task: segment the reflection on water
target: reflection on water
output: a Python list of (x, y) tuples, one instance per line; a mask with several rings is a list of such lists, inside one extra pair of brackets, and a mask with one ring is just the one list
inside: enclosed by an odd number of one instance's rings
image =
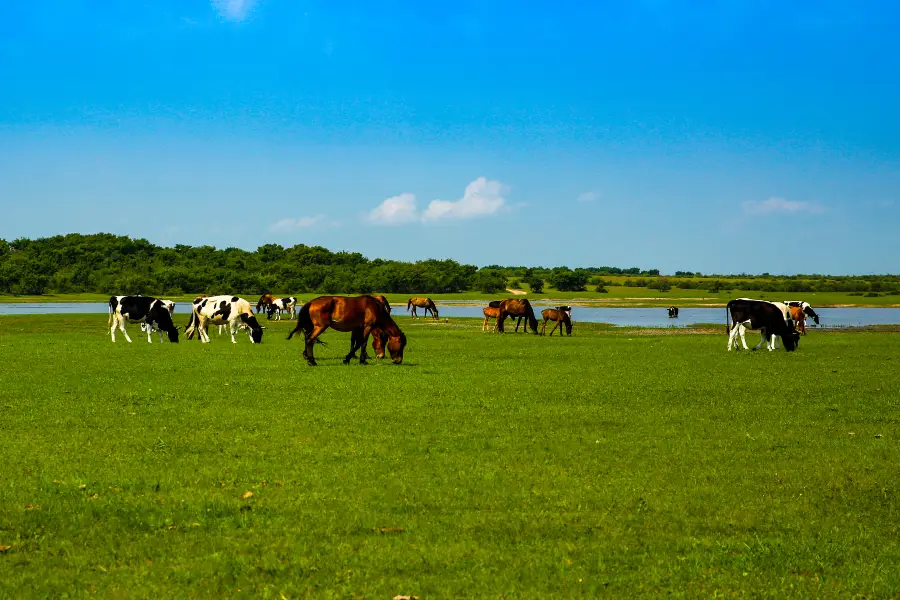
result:
[[(725, 308), (681, 308), (678, 319), (669, 319), (665, 308), (631, 308), (585, 307), (575, 306), (572, 315), (574, 322), (599, 322), (622, 326), (656, 327), (685, 326), (701, 323), (725, 323)], [(844, 307), (817, 309), (822, 326), (835, 327), (900, 324), (900, 308), (865, 308)], [(108, 305), (104, 303), (0, 303), (0, 315), (87, 313), (108, 313)], [(437, 304), (441, 318), (473, 317), (483, 318), (482, 306), (446, 305)], [(176, 303), (176, 314), (187, 316), (189, 312), (189, 303)], [(394, 307), (394, 316), (401, 319), (407, 314), (399, 307)], [(544, 307), (535, 305), (537, 316)], [(808, 327), (815, 327), (811, 320), (806, 322)]]

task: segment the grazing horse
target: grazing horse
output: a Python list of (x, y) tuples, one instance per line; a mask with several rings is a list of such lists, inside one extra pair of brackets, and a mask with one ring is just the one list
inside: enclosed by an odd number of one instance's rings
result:
[(417, 318), (416, 307), (423, 308), (425, 316), (426, 318), (430, 310), (434, 319), (438, 319), (438, 312), (434, 302), (429, 297), (413, 297), (408, 300), (407, 311), (411, 311), (411, 318)]
[[(499, 316), (497, 320), (496, 331), (501, 333), (504, 332), (504, 322), (507, 317), (518, 317), (520, 322), (523, 316), (527, 321), (527, 326), (523, 331), (527, 332), (527, 327), (530, 327), (535, 334), (537, 334), (538, 323), (532, 307), (528, 299), (520, 298), (514, 298), (500, 301), (497, 307), (499, 310)], [(518, 323), (517, 321), (516, 331), (518, 330)]]
[(268, 312), (268, 306), (272, 304), (275, 298), (269, 293), (264, 293), (259, 299), (256, 306), (255, 312), (258, 314), (264, 311)]
[(490, 319), (498, 319), (500, 314), (499, 307), (495, 306), (488, 306), (483, 309), (484, 319), (482, 332), (487, 331), (489, 327)]
[(550, 319), (555, 322), (550, 334), (551, 337), (559, 326), (561, 336), (564, 329), (560, 326), (565, 326), (565, 330), (567, 335), (571, 336), (572, 332), (571, 310), (571, 306), (560, 306), (556, 308), (543, 309), (542, 313), (543, 323), (540, 334), (544, 336), (547, 323)]
[(671, 318), (678, 318), (679, 310), (676, 306), (671, 306), (667, 309), (668, 313), (668, 317)]
[(316, 366), (316, 362), (313, 353), (314, 344), (322, 333), (330, 327), (338, 331), (351, 332), (351, 351), (343, 360), (347, 365), (355, 356), (356, 351), (360, 350), (360, 364), (366, 364), (367, 354), (366, 348), (369, 335), (375, 330), (381, 330), (387, 337), (386, 345), (394, 364), (402, 364), (403, 354), (407, 342), (405, 334), (398, 328), (384, 304), (371, 295), (353, 297), (335, 296), (322, 296), (309, 301), (300, 309), (296, 326), (287, 339), (302, 330), (305, 338), (305, 349), (303, 355), (311, 366)]

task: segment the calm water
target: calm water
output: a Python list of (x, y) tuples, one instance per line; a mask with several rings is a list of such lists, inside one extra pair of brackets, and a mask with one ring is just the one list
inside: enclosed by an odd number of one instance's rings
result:
[[(699, 323), (725, 323), (725, 308), (680, 308), (679, 319), (669, 319), (665, 308), (631, 308), (581, 307), (575, 306), (571, 317), (576, 322), (601, 322), (621, 326), (663, 327), (674, 326), (686, 326)], [(900, 324), (900, 308), (827, 308), (817, 309), (822, 326), (833, 327)], [(0, 303), (0, 315), (87, 313), (108, 313), (107, 303)], [(469, 317), (483, 318), (482, 306), (446, 306), (438, 304), (440, 318)], [(188, 303), (178, 303), (174, 314), (188, 316)], [(407, 314), (395, 306), (394, 314), (403, 317)], [(538, 316), (543, 307), (535, 305)], [(808, 327), (816, 326), (809, 320)]]

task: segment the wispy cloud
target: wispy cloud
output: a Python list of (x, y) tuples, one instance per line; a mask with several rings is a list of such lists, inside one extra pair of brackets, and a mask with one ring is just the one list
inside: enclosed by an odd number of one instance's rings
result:
[(211, 0), (212, 5), (221, 16), (225, 19), (238, 22), (246, 19), (252, 10), (256, 0)]
[(415, 195), (411, 193), (402, 193), (402, 194), (388, 198), (377, 207), (369, 213), (369, 220), (375, 223), (386, 225), (395, 225), (407, 223), (418, 220)]
[(599, 194), (593, 191), (588, 191), (582, 193), (577, 196), (576, 201), (583, 203), (589, 202), (593, 202), (599, 198)]
[(488, 180), (484, 177), (480, 177), (467, 185), (463, 197), (456, 201), (432, 200), (422, 216), (423, 221), (434, 221), (446, 219), (467, 219), (491, 215), (502, 209), (506, 203), (504, 196), (508, 188), (498, 181)]
[(823, 206), (813, 203), (793, 201), (778, 197), (771, 197), (763, 201), (745, 201), (742, 206), (745, 214), (759, 216), (782, 213), (793, 214), (820, 214), (826, 210)]
[(500, 182), (480, 177), (467, 185), (463, 197), (456, 201), (432, 200), (421, 214), (417, 208), (415, 194), (405, 193), (387, 199), (369, 213), (369, 220), (376, 223), (390, 225), (409, 223), (416, 221), (429, 222), (444, 220), (459, 220), (475, 218), (494, 214), (508, 206), (503, 196), (509, 188)]
[(273, 223), (270, 227), (270, 231), (275, 232), (289, 232), (311, 227), (324, 221), (324, 215), (318, 215), (313, 217), (285, 218)]

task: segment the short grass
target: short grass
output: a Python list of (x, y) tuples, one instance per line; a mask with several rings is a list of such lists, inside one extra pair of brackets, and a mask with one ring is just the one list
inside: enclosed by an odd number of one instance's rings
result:
[[(667, 292), (641, 287), (609, 286), (607, 293), (598, 293), (592, 289), (580, 292), (561, 292), (553, 289), (541, 294), (526, 294), (529, 299), (544, 302), (556, 301), (601, 303), (605, 306), (626, 307), (660, 307), (674, 304), (680, 307), (701, 306), (724, 306), (730, 299), (744, 297), (772, 300), (805, 300), (816, 308), (842, 306), (877, 307), (900, 307), (900, 296), (883, 294), (873, 297), (869, 297), (842, 292), (821, 292), (805, 293), (783, 292), (763, 292), (748, 290), (730, 290), (713, 293), (703, 289), (673, 289)], [(0, 294), (0, 303), (25, 302), (107, 302), (110, 295), (96, 294), (51, 294), (36, 296), (20, 296)], [(491, 295), (475, 291), (454, 294), (415, 294), (429, 296), (438, 303), (455, 302), (480, 302), (511, 297), (509, 291)], [(390, 302), (405, 308), (407, 299), (414, 294), (385, 294)], [(163, 296), (177, 302), (190, 302), (196, 295), (168, 296)], [(317, 293), (298, 294), (291, 293), (303, 300), (308, 300), (321, 294)], [(259, 295), (243, 295), (252, 303), (257, 302)]]
[(797, 353), (725, 353), (725, 334), (667, 330), (615, 330), (578, 324), (575, 338), (482, 334), (475, 320), (439, 324), (398, 319), (410, 338), (405, 364), (340, 365), (349, 336), (327, 332), (318, 369), (302, 364), (300, 343), (283, 339), (292, 323), (271, 323), (263, 345), (231, 344), (213, 333), (213, 343), (150, 344), (132, 327), (133, 344), (109, 342), (103, 316), (0, 316), (0, 596), (231, 597), (390, 598), (399, 593), (427, 598), (688, 596), (769, 597), (894, 597), (900, 594), (900, 411), (900, 336), (889, 333), (810, 333)]

